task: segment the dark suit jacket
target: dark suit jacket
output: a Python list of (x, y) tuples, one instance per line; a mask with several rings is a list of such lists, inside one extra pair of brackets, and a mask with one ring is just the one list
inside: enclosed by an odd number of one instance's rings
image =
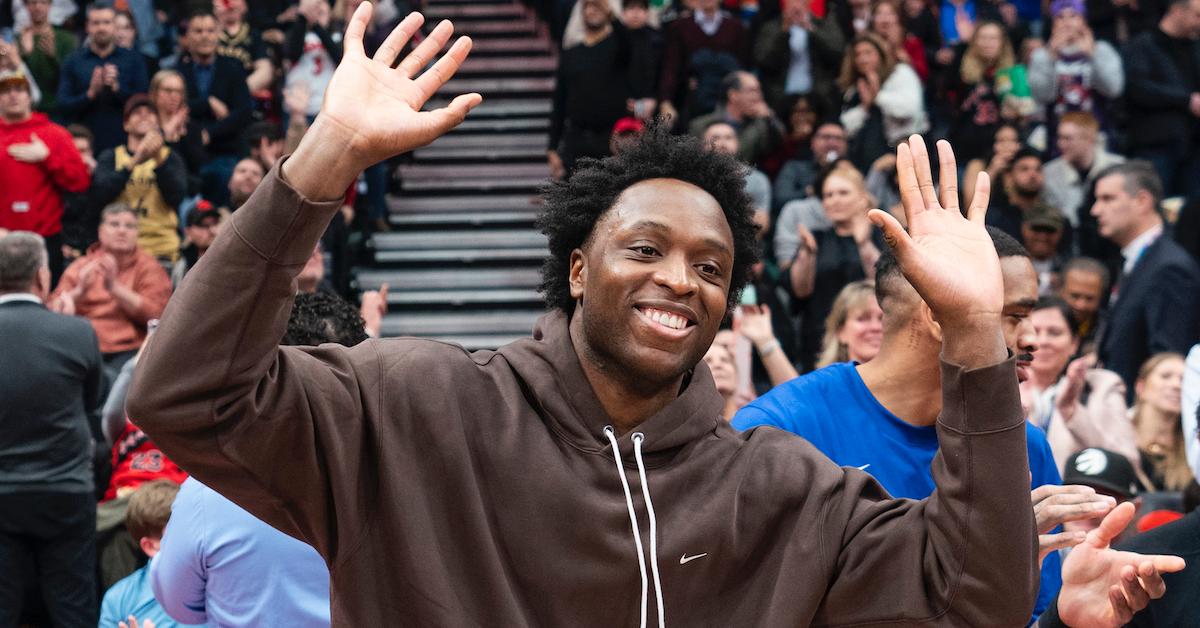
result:
[(0, 305), (0, 425), (0, 491), (93, 492), (92, 468), (92, 432), (88, 417), (102, 402), (102, 363), (96, 335), (86, 319), (57, 314), (31, 301), (11, 301)]
[(1131, 272), (1120, 281), (1118, 299), (1112, 307), (1099, 344), (1099, 356), (1105, 368), (1121, 375), (1129, 392), (1133, 391), (1138, 369), (1153, 354), (1170, 351), (1185, 354), (1200, 337), (1200, 265), (1166, 233), (1146, 250)]
[[(1132, 38), (1126, 45), (1123, 56), (1127, 80), (1124, 95), (1127, 102), (1128, 114), (1127, 136), (1132, 147), (1137, 148), (1172, 145), (1193, 137), (1194, 119), (1189, 112), (1190, 95), (1197, 87), (1176, 63), (1168, 49), (1167, 38), (1157, 27)], [(1200, 43), (1190, 43), (1193, 64), (1200, 66)]]
[(252, 103), (246, 82), (246, 75), (240, 62), (233, 58), (217, 55), (214, 61), (213, 75), (208, 96), (214, 96), (228, 107), (229, 115), (220, 121), (214, 116), (207, 97), (201, 94), (196, 79), (196, 63), (190, 59), (180, 63), (178, 69), (184, 77), (187, 86), (190, 115), (210, 135), (210, 142), (207, 148), (209, 155), (242, 155), (241, 134), (251, 120)]

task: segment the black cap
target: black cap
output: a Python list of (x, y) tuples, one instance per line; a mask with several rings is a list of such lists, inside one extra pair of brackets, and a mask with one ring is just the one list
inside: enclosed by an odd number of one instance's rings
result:
[(1131, 498), (1138, 493), (1138, 480), (1131, 462), (1123, 455), (1101, 448), (1087, 448), (1073, 454), (1067, 461), (1062, 484), (1075, 484), (1088, 486), (1125, 499)]

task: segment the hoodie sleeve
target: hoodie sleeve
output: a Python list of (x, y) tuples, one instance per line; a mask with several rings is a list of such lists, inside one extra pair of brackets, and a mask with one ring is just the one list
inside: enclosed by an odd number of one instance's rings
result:
[(314, 546), (331, 564), (341, 555), (338, 539), (357, 539), (373, 502), (367, 497), (378, 482), (376, 445), (383, 371), (374, 341), (352, 347), (280, 348), (296, 289), (295, 279), (342, 201), (309, 203), (283, 180), (276, 166), (195, 266), (167, 307), (153, 341), (148, 343), (138, 364), (127, 402), (129, 416), (175, 461), (197, 479), (271, 525)]
[(871, 477), (855, 469), (842, 469), (829, 464), (812, 466), (809, 499), (822, 499), (825, 507), (815, 533), (820, 535), (821, 557), (832, 578), (814, 624), (838, 625), (892, 622), (967, 625), (1023, 625), (1028, 622), (1038, 591), (1037, 539), (1029, 495), (1029, 480), (1025, 431), (1013, 361), (969, 371), (943, 362), (942, 375), (944, 408), (936, 426), (941, 447), (931, 466), (937, 490), (926, 501), (891, 500)]

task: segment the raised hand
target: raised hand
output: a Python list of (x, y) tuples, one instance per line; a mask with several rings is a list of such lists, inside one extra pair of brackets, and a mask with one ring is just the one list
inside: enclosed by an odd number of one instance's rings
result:
[(1166, 589), (1160, 574), (1181, 571), (1185, 565), (1183, 559), (1175, 556), (1148, 555), (1112, 550), (1109, 543), (1132, 521), (1135, 510), (1133, 504), (1126, 502), (1111, 511), (1097, 528), (1088, 533), (1086, 540), (1071, 551), (1063, 565), (1063, 584), (1058, 601), (1059, 616), (1066, 625), (1103, 628), (1120, 626), (1129, 622), (1134, 614), (1144, 608), (1150, 600), (1162, 597)]
[(869, 219), (884, 230), (885, 238), (894, 251), (903, 273), (928, 305), (941, 325), (989, 326), (994, 322), (998, 335), (1004, 296), (1003, 281), (998, 257), (984, 223), (990, 191), (989, 179), (984, 173), (977, 178), (973, 201), (964, 219), (958, 201), (957, 168), (951, 146), (943, 140), (938, 143), (941, 184), (941, 201), (934, 188), (927, 149), (922, 139), (915, 135), (897, 148), (897, 178), (908, 227), (907, 233), (895, 217), (879, 209), (870, 210)]
[(481, 102), (481, 96), (473, 93), (457, 96), (448, 106), (432, 111), (420, 111), (426, 102), (453, 76), (469, 53), (471, 40), (463, 36), (432, 66), (422, 71), (451, 38), (453, 28), (449, 21), (442, 21), (396, 68), (391, 67), (399, 54), (425, 20), (419, 13), (411, 13), (386, 38), (373, 58), (367, 57), (363, 45), (363, 36), (371, 18), (372, 5), (364, 1), (357, 9), (347, 26), (344, 42), (344, 55), (327, 88), (320, 113), (293, 156), (284, 165), (284, 176), (309, 198), (329, 199), (339, 197), (353, 178), (370, 165), (429, 143), (461, 122), (472, 108)]
[(459, 95), (446, 108), (422, 113), (421, 108), (456, 72), (469, 53), (471, 40), (465, 37), (459, 38), (445, 55), (426, 71), (421, 72), (450, 39), (454, 28), (449, 21), (442, 21), (423, 42), (393, 70), (392, 65), (408, 41), (424, 23), (424, 17), (418, 13), (409, 14), (389, 35), (372, 58), (366, 56), (362, 41), (372, 10), (370, 3), (363, 2), (356, 11), (346, 30), (344, 56), (328, 87), (320, 115), (327, 121), (353, 130), (352, 150), (363, 154), (368, 163), (373, 163), (427, 144), (457, 125), (482, 98), (477, 94)]

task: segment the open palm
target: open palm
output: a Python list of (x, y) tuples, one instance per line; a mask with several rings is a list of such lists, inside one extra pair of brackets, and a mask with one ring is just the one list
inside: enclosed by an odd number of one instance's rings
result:
[(991, 190), (987, 174), (981, 174), (976, 183), (976, 191), (966, 217), (960, 212), (958, 200), (957, 167), (949, 143), (938, 142), (941, 186), (941, 201), (934, 188), (928, 152), (922, 139), (915, 135), (897, 148), (897, 177), (908, 226), (907, 233), (894, 216), (877, 209), (871, 211), (870, 219), (883, 229), (886, 239), (895, 252), (902, 271), (940, 321), (965, 320), (978, 316), (998, 317), (1003, 307), (1003, 283), (998, 257), (983, 222)]
[(482, 98), (477, 94), (459, 95), (447, 107), (423, 113), (420, 109), (456, 72), (471, 50), (471, 39), (462, 36), (431, 68), (421, 72), (445, 45), (454, 31), (450, 21), (441, 22), (420, 45), (393, 69), (396, 58), (425, 20), (419, 13), (411, 13), (389, 35), (372, 58), (365, 55), (363, 36), (371, 18), (372, 6), (365, 1), (358, 7), (346, 29), (343, 57), (326, 91), (320, 115), (324, 121), (344, 128), (353, 139), (346, 148), (367, 165), (427, 144), (458, 124)]
[(1131, 502), (1120, 505), (1108, 514), (1099, 527), (1091, 531), (1084, 542), (1072, 549), (1063, 566), (1063, 584), (1058, 602), (1059, 615), (1064, 622), (1072, 626), (1107, 627), (1120, 626), (1130, 621), (1133, 614), (1145, 607), (1151, 599), (1160, 598), (1166, 591), (1160, 573), (1180, 571), (1184, 566), (1184, 562), (1179, 556), (1145, 555), (1111, 549), (1110, 543), (1131, 521), (1135, 510)]

